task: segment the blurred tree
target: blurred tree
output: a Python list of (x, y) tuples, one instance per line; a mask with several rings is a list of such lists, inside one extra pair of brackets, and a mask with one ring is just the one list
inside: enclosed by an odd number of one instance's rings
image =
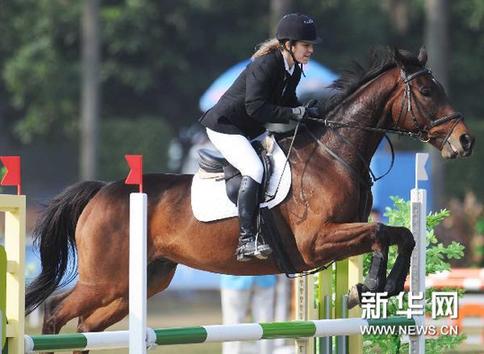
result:
[(269, 38), (275, 35), (276, 28), (278, 23), (284, 14), (293, 13), (293, 0), (270, 0), (270, 22), (268, 30), (269, 30)]
[[(448, 65), (449, 59), (449, 27), (449, 8), (447, 0), (425, 0), (426, 17), (425, 34), (425, 44), (429, 53), (428, 65), (432, 70), (444, 88), (448, 91), (449, 87), (448, 83), (449, 69)], [(444, 165), (439, 152), (433, 146), (425, 146), (432, 158), (432, 167), (431, 180), (433, 191), (433, 201), (434, 205), (437, 210), (444, 207)]]
[(399, 34), (403, 36), (407, 33), (409, 26), (409, 7), (411, 4), (406, 0), (385, 0), (383, 3), (385, 10), (388, 11), (391, 21), (393, 25), (397, 30)]
[[(165, 2), (142, 0), (127, 1), (108, 1), (101, 3), (101, 24), (103, 60), (101, 74), (103, 97), (102, 115), (133, 118), (147, 114), (168, 117), (168, 122), (177, 131), (180, 127), (196, 120), (199, 113), (197, 102), (202, 92), (217, 75), (235, 62), (248, 56), (256, 44), (267, 37), (269, 4), (262, 2), (223, 2), (214, 0)], [(3, 33), (10, 36), (2, 41), (2, 73), (10, 95), (10, 103), (22, 118), (16, 126), (16, 131), (25, 143), (38, 135), (49, 135), (58, 132), (71, 134), (77, 132), (79, 111), (80, 28), (78, 24), (81, 12), (80, 3), (73, 4), (60, 0), (27, 0), (19, 3), (3, 5), (1, 13), (9, 30)], [(51, 130), (54, 124), (62, 129)]]
[[(184, 126), (195, 123), (199, 115), (198, 102), (200, 96), (213, 80), (227, 68), (250, 55), (256, 44), (269, 37), (268, 33), (274, 8), (288, 4), (288, 0), (251, 1), (195, 0), (164, 1), (146, 0), (107, 0), (100, 3), (100, 26), (102, 41), (101, 85), (103, 93), (102, 118), (137, 119), (148, 116), (165, 120), (173, 134), (177, 134)], [(21, 0), (0, 2), (0, 71), (0, 111), (3, 127), (8, 129), (14, 124), (16, 133), (25, 143), (42, 135), (50, 141), (55, 137), (68, 137), (78, 139), (79, 125), (80, 73), (80, 28), (81, 2), (68, 2), (64, 0)], [(300, 0), (290, 5), (290, 10), (309, 14), (314, 17), (324, 41), (316, 50), (314, 58), (334, 70), (347, 67), (352, 59), (364, 60), (370, 46), (390, 44), (417, 51), (423, 41), (422, 29), (425, 21), (424, 0), (409, 0), (406, 10), (394, 8), (388, 4), (402, 5), (400, 0), (327, 0), (323, 2), (311, 0)], [(480, 0), (457, 0), (449, 2), (450, 41), (449, 83), (453, 103), (470, 120), (484, 117), (484, 107), (479, 93), (484, 91), (483, 42), (484, 2)], [(406, 12), (406, 25), (397, 24), (398, 14)], [(399, 31), (406, 26), (405, 36)]]
[[(51, 137), (57, 133), (73, 132), (77, 122), (78, 113), (79, 75), (78, 71), (79, 57), (77, 49), (78, 35), (78, 20), (79, 9), (77, 5), (56, 0), (51, 1), (41, 0), (27, 0), (19, 2), (1, 2), (2, 27), (7, 31), (2, 31), (1, 50), (5, 50), (1, 58), (2, 80), (8, 92), (9, 104), (15, 111), (8, 117), (21, 118), (14, 129), (23, 141), (29, 141), (36, 135), (50, 135)], [(52, 129), (54, 125), (61, 128)]]
[(92, 180), (97, 178), (98, 147), (99, 135), (98, 129), (99, 123), (100, 89), (100, 68), (99, 13), (99, 0), (86, 0), (84, 3), (81, 21), (82, 35), (82, 76), (81, 108), (80, 125), (80, 176), (82, 180)]
[(484, 67), (482, 63), (484, 59), (484, 2), (481, 0), (459, 0), (461, 1), (450, 1), (451, 25), (450, 38), (451, 54), (449, 84), (451, 89), (452, 99), (456, 101), (460, 110), (466, 115), (466, 119), (471, 119), (484, 118), (484, 106), (480, 93), (484, 92)]
[(143, 171), (146, 173), (158, 172), (166, 167), (166, 159), (163, 153), (168, 150), (169, 138), (172, 133), (165, 121), (149, 117), (140, 117), (136, 120), (121, 118), (114, 118), (103, 120), (100, 125), (102, 135), (106, 143), (100, 146), (99, 157), (99, 178), (106, 180), (118, 180), (122, 176), (126, 176), (128, 171), (127, 165), (124, 159), (124, 155), (128, 153), (143, 155)]

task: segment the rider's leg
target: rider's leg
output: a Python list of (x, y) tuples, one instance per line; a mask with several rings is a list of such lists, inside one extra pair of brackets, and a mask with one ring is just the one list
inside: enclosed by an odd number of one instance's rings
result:
[(239, 190), (238, 199), (237, 201), (240, 221), (240, 231), (239, 244), (236, 251), (237, 257), (240, 260), (245, 260), (246, 256), (250, 256), (255, 254), (256, 250), (257, 220), (257, 213), (259, 201), (258, 198), (260, 184), (249, 176), (244, 175), (242, 178)]
[(239, 191), (238, 199), (238, 203), (240, 223), (240, 232), (239, 245), (236, 252), (238, 259), (242, 261), (246, 260), (256, 252), (257, 217), (258, 205), (258, 190), (263, 177), (263, 164), (247, 138), (241, 135), (220, 133), (207, 129), (207, 133), (210, 140), (226, 159), (233, 166), (240, 171), (243, 177)]

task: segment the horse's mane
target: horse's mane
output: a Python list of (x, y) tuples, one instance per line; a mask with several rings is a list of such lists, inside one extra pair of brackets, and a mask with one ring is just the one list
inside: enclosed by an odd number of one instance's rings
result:
[[(342, 71), (339, 78), (332, 84), (329, 87), (334, 93), (327, 98), (319, 101), (319, 107), (323, 117), (328, 117), (342, 102), (359, 88), (379, 75), (397, 65), (397, 61), (404, 66), (413, 65), (418, 66), (422, 66), (416, 55), (406, 50), (387, 47), (375, 47), (370, 50), (367, 61), (369, 63), (365, 66), (354, 60), (351, 67)], [(312, 131), (318, 131), (325, 127), (319, 123), (306, 120), (305, 125)], [(281, 134), (277, 134), (277, 140), (280, 141), (292, 137), (293, 132), (291, 131)], [(399, 58), (395, 57), (398, 50)]]
[[(387, 70), (396, 66), (397, 62), (395, 55), (395, 50), (388, 47), (379, 47), (377, 48), (372, 48), (368, 57), (368, 65), (365, 67), (358, 62), (354, 60), (352, 67), (344, 70), (341, 74), (340, 78), (328, 87), (336, 92), (327, 99), (320, 102), (320, 109), (324, 116), (329, 113), (338, 106), (349, 96), (353, 93), (360, 87)], [(414, 65), (421, 66), (417, 56), (408, 51), (399, 49), (398, 51), (403, 62), (402, 65)]]

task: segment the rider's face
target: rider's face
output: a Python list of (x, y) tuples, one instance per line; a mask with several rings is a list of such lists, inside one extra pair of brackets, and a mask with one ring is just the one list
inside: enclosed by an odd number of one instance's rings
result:
[(292, 47), (293, 52), (295, 58), (299, 63), (306, 64), (309, 62), (310, 58), (314, 51), (314, 49), (313, 44), (301, 41), (297, 41)]

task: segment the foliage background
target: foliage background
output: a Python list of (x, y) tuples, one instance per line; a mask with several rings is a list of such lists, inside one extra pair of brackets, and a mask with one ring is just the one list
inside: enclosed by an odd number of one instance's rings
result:
[[(147, 132), (146, 119), (152, 119), (148, 133), (157, 136), (160, 143), (139, 148), (146, 156), (152, 154), (146, 166), (153, 170), (166, 170), (166, 147), (169, 141), (180, 134), (199, 117), (198, 99), (211, 82), (223, 71), (252, 53), (255, 45), (271, 36), (270, 25), (271, 1), (180, 0), (176, 1), (132, 0), (107, 0), (100, 3), (102, 58), (102, 97), (101, 116), (110, 128), (101, 131), (101, 178), (112, 178), (121, 149), (119, 144), (112, 144), (118, 133), (111, 123), (119, 120), (124, 129), (137, 133), (123, 137), (127, 147), (135, 148), (140, 135)], [(76, 152), (78, 141), (80, 82), (80, 29), (81, 3), (62, 0), (24, 0), (0, 2), (0, 148), (9, 150), (32, 146), (39, 142), (52, 146), (67, 141)], [(337, 72), (353, 60), (364, 61), (369, 48), (376, 45), (392, 45), (417, 51), (424, 40), (424, 0), (406, 0), (406, 17), (394, 13), (401, 0), (327, 0), (323, 1), (301, 0), (293, 3), (293, 10), (310, 14), (315, 18), (324, 41), (314, 54), (315, 59)], [(484, 191), (478, 177), (484, 173), (483, 154), (478, 141), (484, 134), (484, 104), (480, 96), (484, 90), (484, 68), (481, 64), (484, 57), (484, 3), (479, 0), (450, 0), (450, 59), (449, 92), (456, 107), (463, 112), (477, 134), (476, 155), (472, 160), (446, 164), (447, 197), (462, 197), (467, 189), (475, 190), (482, 199)], [(396, 141), (399, 149), (412, 148), (412, 143)], [(396, 25), (404, 19), (404, 27)], [(70, 179), (78, 173), (73, 170)]]

